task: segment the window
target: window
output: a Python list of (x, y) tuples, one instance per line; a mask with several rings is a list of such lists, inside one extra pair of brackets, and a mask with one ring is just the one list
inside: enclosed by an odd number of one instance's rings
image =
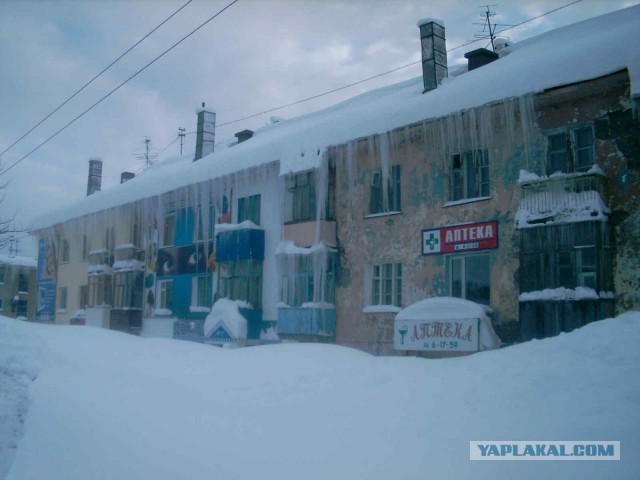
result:
[(610, 229), (608, 223), (597, 222), (584, 222), (525, 229), (521, 231), (521, 249), (520, 288), (521, 292), (529, 292), (561, 287), (574, 288), (579, 286), (591, 288), (597, 291), (609, 291), (613, 290), (612, 273), (612, 254), (610, 244)]
[(114, 274), (113, 308), (134, 308), (138, 309), (142, 308), (142, 289), (143, 291), (142, 278), (143, 275), (141, 271), (127, 271)]
[(63, 239), (61, 243), (61, 262), (64, 263), (68, 263), (70, 258), (70, 248), (69, 243), (67, 239)]
[(158, 282), (158, 304), (159, 308), (166, 309), (171, 311), (173, 307), (173, 280), (162, 280)]
[(18, 277), (18, 291), (21, 293), (28, 293), (29, 289), (29, 284), (28, 277), (25, 273), (20, 273)]
[(131, 244), (137, 247), (141, 247), (141, 242), (140, 227), (138, 223), (134, 223), (132, 226), (131, 233)]
[(175, 240), (176, 222), (176, 215), (174, 211), (165, 215), (163, 230), (162, 243), (163, 246), (170, 246), (174, 245)]
[(547, 173), (552, 174), (558, 172), (568, 173), (588, 171), (593, 166), (595, 161), (594, 136), (592, 125), (584, 125), (579, 127), (556, 130), (547, 134), (548, 149), (547, 158)]
[[(312, 221), (316, 219), (317, 213), (316, 171), (311, 171), (293, 175), (287, 176), (286, 184), (285, 222), (292, 223)], [(335, 174), (335, 166), (329, 165), (327, 172), (327, 187), (324, 216), (325, 219), (333, 219), (335, 214), (334, 210)]]
[(387, 181), (386, 198), (384, 188), (382, 171), (376, 171), (373, 175), (370, 193), (370, 214), (375, 214), (389, 212), (401, 212), (401, 165), (396, 165), (391, 168)]
[(67, 298), (68, 288), (66, 287), (60, 287), (59, 290), (59, 299), (58, 308), (61, 310), (66, 310), (67, 306)]
[(88, 305), (93, 307), (109, 305), (111, 302), (111, 277), (108, 275), (91, 275), (89, 278), (89, 294)]
[(87, 260), (90, 249), (90, 244), (87, 235), (83, 235), (82, 254), (82, 259), (81, 257), (82, 262)]
[(387, 263), (373, 266), (372, 285), (372, 292), (371, 305), (392, 305), (400, 307), (402, 303), (402, 264), (398, 263)]
[(6, 266), (4, 265), (0, 265), (0, 284), (3, 284), (5, 281), (6, 270)]
[(112, 251), (115, 247), (115, 240), (116, 236), (115, 231), (115, 227), (109, 227), (106, 229), (105, 236), (105, 249), (108, 251)]
[(3, 311), (3, 299), (0, 298), (0, 311)]
[(477, 198), (488, 197), (490, 193), (489, 166), (488, 152), (485, 150), (473, 150), (458, 154), (454, 154), (451, 160), (450, 181), (450, 200), (454, 201)]
[[(325, 260), (325, 256), (303, 255), (296, 255), (292, 257), (282, 256), (279, 265), (281, 276), (281, 301), (293, 307), (299, 307), (306, 303), (317, 303), (321, 302), (333, 304), (335, 300), (335, 254), (329, 252), (326, 257), (326, 265), (319, 264)], [(319, 263), (314, 270), (314, 261)]]
[(261, 198), (260, 194), (246, 197), (238, 198), (238, 223), (248, 220), (259, 226), (260, 224), (260, 220)]
[(233, 300), (241, 300), (246, 301), (254, 307), (260, 308), (262, 300), (262, 262), (250, 260), (239, 260), (241, 261), (224, 263), (219, 264), (218, 291), (219, 298), (227, 298)]
[(287, 183), (287, 203), (286, 222), (299, 222), (315, 220), (316, 216), (316, 197), (315, 172), (306, 172), (289, 176), (286, 181)]
[[(215, 218), (214, 214), (215, 210), (213, 205), (209, 205), (208, 210), (208, 229), (207, 240), (213, 240), (215, 235)], [(204, 235), (205, 231), (203, 214), (202, 207), (199, 206), (197, 211), (198, 213), (198, 219), (196, 235), (196, 241), (205, 241)]]
[(208, 275), (204, 276), (199, 276), (194, 278), (193, 283), (194, 281), (192, 300), (192, 304), (196, 306), (210, 308), (212, 305), (212, 288), (213, 284), (212, 279), (212, 275)]
[(89, 289), (88, 285), (83, 285), (79, 287), (79, 303), (78, 308), (80, 309), (84, 309), (88, 306), (89, 302)]
[(450, 289), (452, 297), (464, 298), (471, 301), (489, 306), (490, 300), (490, 260), (489, 255), (473, 255), (475, 256), (453, 257), (450, 258)]

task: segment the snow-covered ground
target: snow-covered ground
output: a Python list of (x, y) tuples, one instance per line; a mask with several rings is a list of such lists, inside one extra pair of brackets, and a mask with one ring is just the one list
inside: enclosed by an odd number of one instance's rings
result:
[[(0, 475), (10, 479), (306, 479), (624, 479), (639, 478), (640, 462), (640, 312), (588, 325), (570, 334), (455, 359), (437, 360), (372, 356), (354, 350), (328, 345), (286, 344), (231, 350), (179, 341), (141, 338), (96, 328), (35, 325), (0, 317)], [(622, 461), (469, 461), (470, 440), (620, 440)]]

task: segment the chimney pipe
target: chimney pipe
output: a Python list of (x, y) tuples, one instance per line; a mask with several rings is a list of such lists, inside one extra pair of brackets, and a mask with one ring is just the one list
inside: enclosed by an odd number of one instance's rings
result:
[(238, 140), (238, 144), (243, 142), (251, 138), (252, 138), (254, 132), (250, 130), (246, 129), (235, 134), (235, 136)]
[(464, 54), (464, 56), (468, 61), (468, 72), (488, 64), (498, 59), (499, 55), (494, 52), (484, 48), (480, 48)]
[(122, 184), (134, 178), (135, 177), (135, 173), (129, 172), (122, 172), (121, 175), (121, 181), (120, 183)]
[(102, 169), (103, 161), (99, 158), (90, 158), (89, 161), (89, 168), (87, 190), (87, 196), (92, 195), (92, 194), (101, 190)]
[(424, 89), (423, 94), (436, 88), (448, 74), (446, 44), (444, 21), (428, 18), (417, 22), (420, 31), (422, 54), (422, 64)]
[(205, 107), (205, 102), (202, 102), (202, 107), (197, 110), (197, 128), (196, 149), (194, 161), (196, 161), (214, 151), (215, 131), (216, 112)]

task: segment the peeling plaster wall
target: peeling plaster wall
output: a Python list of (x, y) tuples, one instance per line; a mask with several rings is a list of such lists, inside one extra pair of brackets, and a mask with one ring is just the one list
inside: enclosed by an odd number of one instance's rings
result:
[[(634, 103), (638, 99), (630, 99), (629, 73), (625, 70), (614, 74), (587, 82), (558, 88), (540, 95), (536, 103), (540, 128), (544, 130), (589, 122), (593, 122), (595, 129), (596, 162), (605, 174), (605, 202), (611, 211), (610, 222), (613, 228), (614, 267), (613, 272), (617, 313), (640, 309), (640, 215), (638, 211), (640, 200), (640, 123), (634, 113)], [(533, 172), (539, 174), (545, 174), (543, 160)]]
[[(338, 237), (341, 247), (341, 275), (337, 290), (337, 323), (336, 342), (379, 354), (398, 353), (393, 350), (393, 313), (364, 313), (362, 309), (370, 303), (371, 268), (374, 264), (399, 263), (403, 264), (402, 281), (402, 307), (406, 307), (424, 298), (450, 295), (449, 260), (452, 255), (422, 255), (421, 230), (466, 223), (498, 221), (499, 245), (498, 249), (470, 252), (465, 255), (484, 253), (490, 256), (491, 305), (493, 322), (498, 325), (516, 322), (518, 318), (518, 239), (514, 221), (519, 203), (518, 177), (520, 169), (532, 162), (531, 156), (539, 156), (543, 144), (542, 138), (531, 129), (533, 116), (532, 103), (528, 101), (508, 100), (508, 105), (500, 104), (483, 107), (474, 111), (400, 129), (389, 134), (390, 153), (388, 165), (402, 165), (402, 213), (368, 217), (372, 173), (381, 167), (381, 136), (375, 136), (336, 148), (332, 153), (337, 164), (336, 209)], [(459, 205), (445, 206), (449, 199), (449, 164), (452, 154), (480, 148), (488, 149), (490, 174), (490, 198)]]
[[(638, 119), (633, 120), (628, 73), (623, 71), (602, 78), (554, 89), (529, 98), (513, 99), (436, 120), (409, 126), (386, 134), (361, 139), (333, 148), (329, 156), (336, 164), (336, 215), (340, 256), (340, 273), (336, 291), (337, 321), (335, 342), (378, 354), (393, 354), (393, 313), (364, 313), (362, 309), (370, 303), (371, 265), (386, 263), (403, 264), (402, 308), (427, 297), (450, 295), (450, 254), (422, 256), (420, 231), (452, 225), (496, 220), (499, 228), (499, 248), (480, 252), (490, 254), (491, 316), (496, 330), (505, 342), (519, 341), (519, 232), (513, 226), (520, 199), (519, 173), (521, 169), (546, 176), (546, 140), (543, 131), (592, 121), (596, 128), (596, 162), (607, 175), (605, 201), (612, 211), (611, 223), (616, 226), (614, 238), (614, 277), (618, 312), (640, 307), (640, 218), (637, 207), (640, 196), (640, 168)], [(449, 164), (453, 154), (480, 147), (489, 150), (490, 198), (460, 205), (444, 206), (449, 199)], [(402, 213), (368, 217), (372, 174), (383, 166), (402, 165)], [(381, 151), (388, 140), (388, 160)]]

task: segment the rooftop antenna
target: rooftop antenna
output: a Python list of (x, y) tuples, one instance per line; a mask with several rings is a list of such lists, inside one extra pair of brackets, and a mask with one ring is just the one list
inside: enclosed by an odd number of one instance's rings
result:
[(186, 129), (182, 127), (180, 127), (178, 128), (179, 132), (178, 136), (180, 137), (180, 155), (184, 154), (183, 153), (183, 142), (184, 138), (186, 135), (185, 133)]
[(490, 39), (491, 50), (495, 53), (496, 49), (495, 41), (497, 37), (498, 38), (495, 34), (496, 27), (501, 26), (509, 27), (513, 27), (513, 25), (505, 24), (492, 23), (491, 18), (497, 14), (495, 12), (491, 11), (490, 7), (498, 6), (497, 4), (482, 6), (480, 7), (487, 9), (480, 13), (480, 15), (483, 20), (482, 23), (473, 23), (476, 25), (482, 25), (482, 33), (475, 34), (474, 37), (478, 39)]
[(144, 161), (146, 167), (148, 167), (157, 156), (155, 149), (151, 143), (151, 139), (147, 136), (144, 137), (145, 146), (145, 150), (141, 153), (134, 156), (138, 159)]

